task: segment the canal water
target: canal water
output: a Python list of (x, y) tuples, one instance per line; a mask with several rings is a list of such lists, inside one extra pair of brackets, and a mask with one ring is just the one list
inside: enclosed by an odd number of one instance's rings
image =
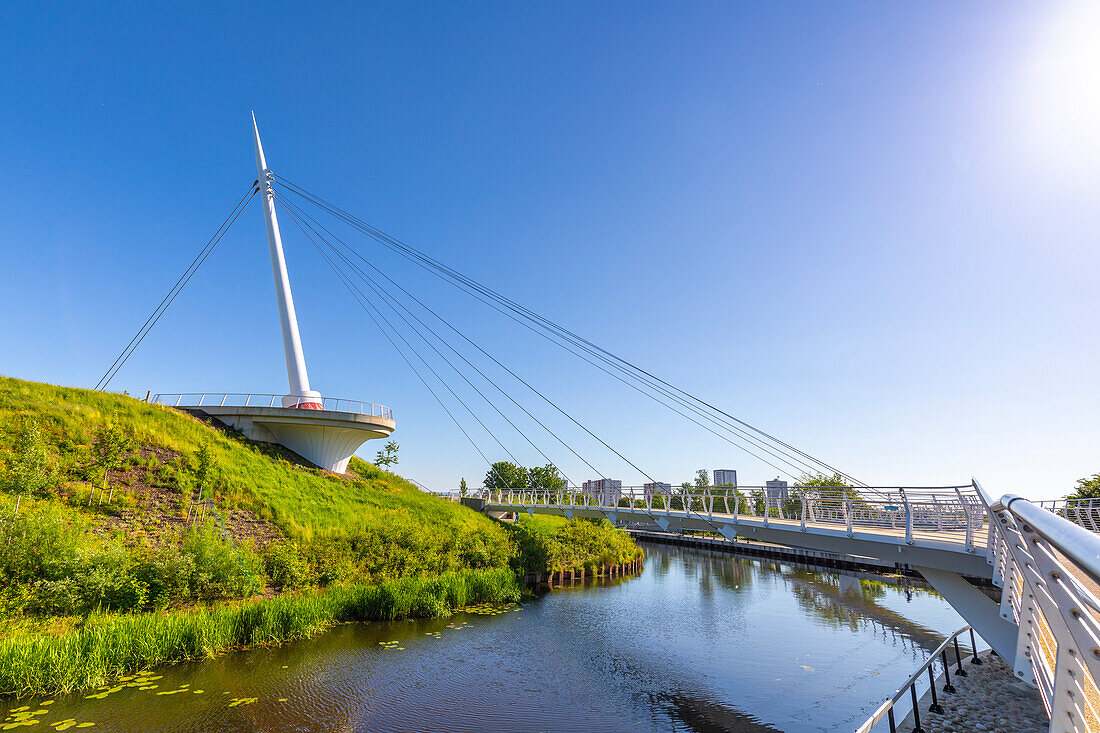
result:
[(647, 559), (641, 575), (557, 590), (512, 607), (482, 607), (445, 620), (345, 625), (312, 640), (160, 669), (104, 694), (93, 691), (60, 697), (43, 708), (38, 700), (5, 704), (48, 712), (36, 716), (38, 730), (124, 731), (137, 733), (283, 731), (852, 731), (963, 621), (940, 597), (925, 589), (864, 580), (858, 592), (839, 593), (839, 575), (786, 564), (664, 545), (646, 545)]

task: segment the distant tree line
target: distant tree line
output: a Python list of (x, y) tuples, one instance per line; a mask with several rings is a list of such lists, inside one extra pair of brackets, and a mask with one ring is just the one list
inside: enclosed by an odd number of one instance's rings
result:
[(491, 489), (512, 488), (526, 488), (559, 489), (565, 487), (565, 481), (556, 467), (552, 464), (527, 468), (508, 461), (499, 461), (492, 464), (484, 479), (484, 486)]

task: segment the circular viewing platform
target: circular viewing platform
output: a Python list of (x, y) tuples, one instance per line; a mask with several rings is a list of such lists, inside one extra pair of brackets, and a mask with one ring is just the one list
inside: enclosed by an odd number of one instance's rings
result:
[(378, 404), (348, 399), (323, 397), (317, 407), (318, 398), (252, 393), (164, 393), (153, 396), (151, 403), (197, 413), (201, 412), (239, 430), (251, 440), (281, 444), (321, 468), (338, 473), (345, 472), (351, 456), (367, 440), (388, 437), (396, 427), (390, 408)]

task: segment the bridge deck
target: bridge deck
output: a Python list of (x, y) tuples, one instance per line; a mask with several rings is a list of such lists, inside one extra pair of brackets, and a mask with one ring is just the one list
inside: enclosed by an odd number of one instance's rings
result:
[(501, 501), (485, 503), (484, 510), (492, 512), (509, 512), (522, 511), (571, 517), (602, 517), (656, 525), (664, 529), (715, 532), (731, 537), (735, 535), (790, 546), (872, 557), (886, 562), (914, 566), (928, 566), (988, 579), (992, 573), (986, 558), (987, 529), (982, 525), (971, 528), (968, 546), (966, 528), (940, 530), (934, 525), (914, 526), (907, 542), (905, 522), (897, 522), (895, 526), (882, 525), (853, 524), (850, 531), (845, 523), (825, 521), (807, 521), (739, 514), (688, 512), (681, 510), (648, 510), (637, 507), (610, 507), (546, 504), (525, 504)]

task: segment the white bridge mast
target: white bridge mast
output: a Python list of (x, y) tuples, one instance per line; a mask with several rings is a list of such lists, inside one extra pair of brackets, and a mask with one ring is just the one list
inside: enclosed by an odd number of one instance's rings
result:
[(282, 331), (290, 394), (283, 398), (283, 406), (310, 409), (322, 409), (321, 393), (311, 390), (297, 322), (295, 309), (274, 204), (274, 197), (271, 182), (271, 175), (267, 168), (255, 118), (253, 114), (254, 137), (259, 189), (261, 194)]

